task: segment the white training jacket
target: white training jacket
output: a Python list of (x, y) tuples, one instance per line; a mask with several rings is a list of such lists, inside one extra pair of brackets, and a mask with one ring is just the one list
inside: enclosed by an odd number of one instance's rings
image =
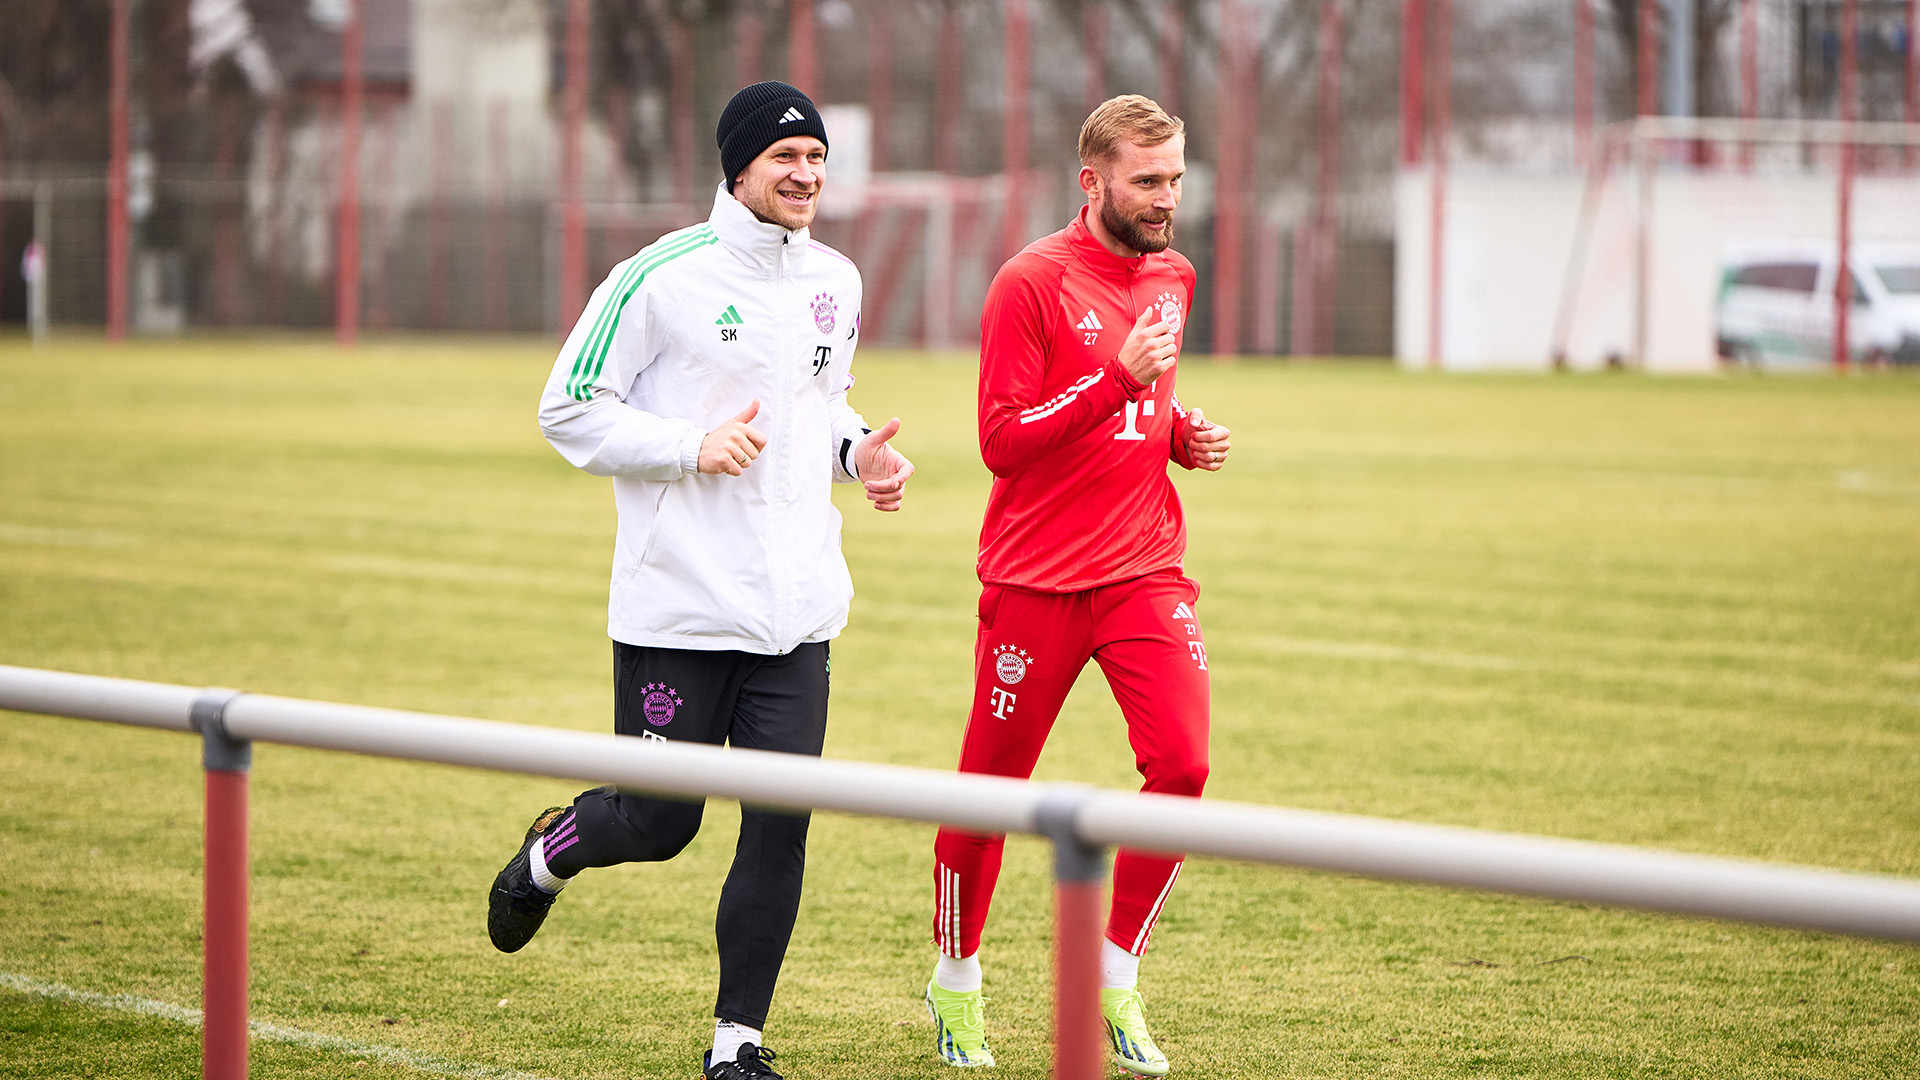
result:
[[(845, 401), (858, 336), (862, 283), (852, 261), (799, 232), (762, 222), (721, 186), (707, 222), (668, 234), (611, 270), (567, 338), (542, 395), (538, 419), (545, 437), (566, 460), (589, 473), (613, 477), (618, 523), (610, 593), (608, 634), (616, 641), (642, 646), (778, 654), (837, 635), (846, 623), (853, 586), (840, 548), (841, 517), (829, 499), (831, 483), (851, 481), (851, 449), (867, 427)], [(767, 447), (741, 476), (697, 473), (698, 448), (705, 433), (742, 411), (755, 398), (761, 409), (751, 423), (767, 437)]]

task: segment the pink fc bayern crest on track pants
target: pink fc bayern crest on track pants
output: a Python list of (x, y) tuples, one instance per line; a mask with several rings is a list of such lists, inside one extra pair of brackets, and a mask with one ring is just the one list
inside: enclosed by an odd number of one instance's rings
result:
[[(1026, 778), (1030, 776), (1069, 689), (1090, 657), (1100, 664), (1124, 716), (1143, 791), (1198, 797), (1208, 777), (1209, 690), (1204, 640), (1194, 610), (1199, 587), (1172, 570), (1079, 592), (1059, 594), (988, 585), (980, 600), (974, 697), (960, 757), (959, 771)], [(937, 835), (935, 942), (945, 955), (963, 957), (976, 953), (1001, 864), (1004, 837), (942, 828)], [(1179, 870), (1180, 859), (1121, 848), (1116, 857), (1107, 939), (1137, 955), (1142, 953)]]

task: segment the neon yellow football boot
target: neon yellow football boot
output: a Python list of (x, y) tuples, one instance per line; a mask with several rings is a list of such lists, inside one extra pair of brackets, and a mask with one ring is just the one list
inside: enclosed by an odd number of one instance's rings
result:
[(1138, 1076), (1159, 1077), (1167, 1075), (1170, 1069), (1168, 1060), (1155, 1043), (1145, 1024), (1143, 1012), (1143, 999), (1136, 989), (1102, 988), (1100, 992), (1100, 1005), (1108, 1038), (1121, 1068)]
[(965, 992), (945, 990), (930, 980), (926, 993), (926, 1006), (936, 1026), (936, 1048), (942, 1059), (957, 1067), (989, 1067), (996, 1063), (985, 1037), (984, 1007), (987, 1000), (980, 990)]

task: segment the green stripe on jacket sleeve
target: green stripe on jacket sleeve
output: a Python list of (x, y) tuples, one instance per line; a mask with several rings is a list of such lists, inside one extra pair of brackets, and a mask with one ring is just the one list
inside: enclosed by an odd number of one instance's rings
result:
[(631, 262), (621, 276), (608, 300), (596, 317), (594, 324), (575, 361), (566, 384), (567, 395), (578, 401), (587, 401), (591, 395), (589, 388), (600, 375), (624, 306), (652, 270), (717, 240), (709, 226), (703, 225), (681, 238), (667, 240), (656, 248), (644, 251)]

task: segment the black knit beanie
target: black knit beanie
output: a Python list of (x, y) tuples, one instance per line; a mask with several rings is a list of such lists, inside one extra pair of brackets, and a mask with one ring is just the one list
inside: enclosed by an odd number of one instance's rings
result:
[(783, 82), (767, 81), (748, 86), (735, 94), (720, 116), (716, 134), (728, 190), (732, 190), (734, 180), (768, 146), (790, 136), (814, 136), (824, 144), (828, 141), (824, 124), (814, 103), (799, 89)]

